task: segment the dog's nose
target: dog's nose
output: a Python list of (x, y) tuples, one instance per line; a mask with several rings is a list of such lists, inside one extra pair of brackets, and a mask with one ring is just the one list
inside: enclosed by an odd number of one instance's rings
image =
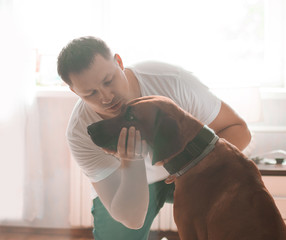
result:
[(90, 125), (87, 127), (87, 131), (90, 136), (92, 135), (92, 125)]
[(103, 120), (92, 124), (87, 127), (87, 132), (90, 136), (93, 143), (97, 145), (99, 147), (114, 151), (115, 153), (117, 150), (118, 139), (120, 128), (119, 130), (112, 128), (112, 124), (106, 124), (108, 120)]
[(92, 124), (87, 127), (87, 131), (90, 136), (92, 135), (92, 130), (93, 126), (92, 125), (94, 124)]
[(100, 124), (99, 122), (91, 124), (87, 127), (87, 131), (91, 138), (94, 143), (98, 145), (99, 144), (99, 140), (102, 134), (101, 133), (101, 129)]

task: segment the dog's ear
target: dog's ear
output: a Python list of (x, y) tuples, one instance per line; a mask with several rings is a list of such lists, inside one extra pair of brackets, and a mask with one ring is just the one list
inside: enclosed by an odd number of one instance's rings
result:
[(177, 122), (173, 119), (167, 116), (161, 116), (161, 120), (157, 122), (157, 126), (155, 131), (155, 135), (154, 139), (152, 164), (154, 165), (156, 163), (168, 158), (179, 151), (180, 151), (181, 144), (181, 140), (179, 137), (179, 128)]

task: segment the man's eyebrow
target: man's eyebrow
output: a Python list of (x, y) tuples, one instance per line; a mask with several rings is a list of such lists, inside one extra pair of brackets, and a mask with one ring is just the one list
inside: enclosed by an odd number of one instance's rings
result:
[(111, 74), (110, 73), (106, 75), (103, 79), (103, 80), (100, 81), (100, 83), (105, 81)]
[[(113, 74), (109, 73), (100, 81), (98, 82), (101, 83), (106, 81), (106, 79), (110, 78), (108, 77), (112, 75)], [(93, 91), (95, 90), (93, 89), (85, 89), (85, 91), (84, 89), (82, 93), (84, 94), (88, 94), (92, 92)]]
[(102, 83), (104, 82), (113, 76), (113, 73), (109, 73), (99, 82)]

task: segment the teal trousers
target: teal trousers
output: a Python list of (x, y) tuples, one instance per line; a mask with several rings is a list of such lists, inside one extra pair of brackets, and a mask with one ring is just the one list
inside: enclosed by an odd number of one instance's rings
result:
[(95, 240), (147, 240), (148, 238), (151, 226), (154, 219), (165, 202), (173, 203), (173, 195), (175, 187), (174, 183), (170, 184), (165, 184), (163, 180), (149, 185), (149, 205), (148, 210), (144, 224), (142, 228), (137, 230), (130, 229), (113, 219), (103, 205), (98, 197), (93, 200), (92, 214), (94, 219), (94, 223), (93, 234)]

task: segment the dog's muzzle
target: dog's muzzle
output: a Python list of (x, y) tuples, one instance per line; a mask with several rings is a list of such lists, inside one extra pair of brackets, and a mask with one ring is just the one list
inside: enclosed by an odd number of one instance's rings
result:
[(115, 151), (117, 150), (118, 138), (120, 129), (119, 128), (115, 130), (114, 129), (115, 134), (107, 133), (106, 129), (104, 125), (104, 121), (100, 121), (90, 125), (87, 127), (87, 131), (91, 138), (94, 144), (95, 144), (100, 147)]

